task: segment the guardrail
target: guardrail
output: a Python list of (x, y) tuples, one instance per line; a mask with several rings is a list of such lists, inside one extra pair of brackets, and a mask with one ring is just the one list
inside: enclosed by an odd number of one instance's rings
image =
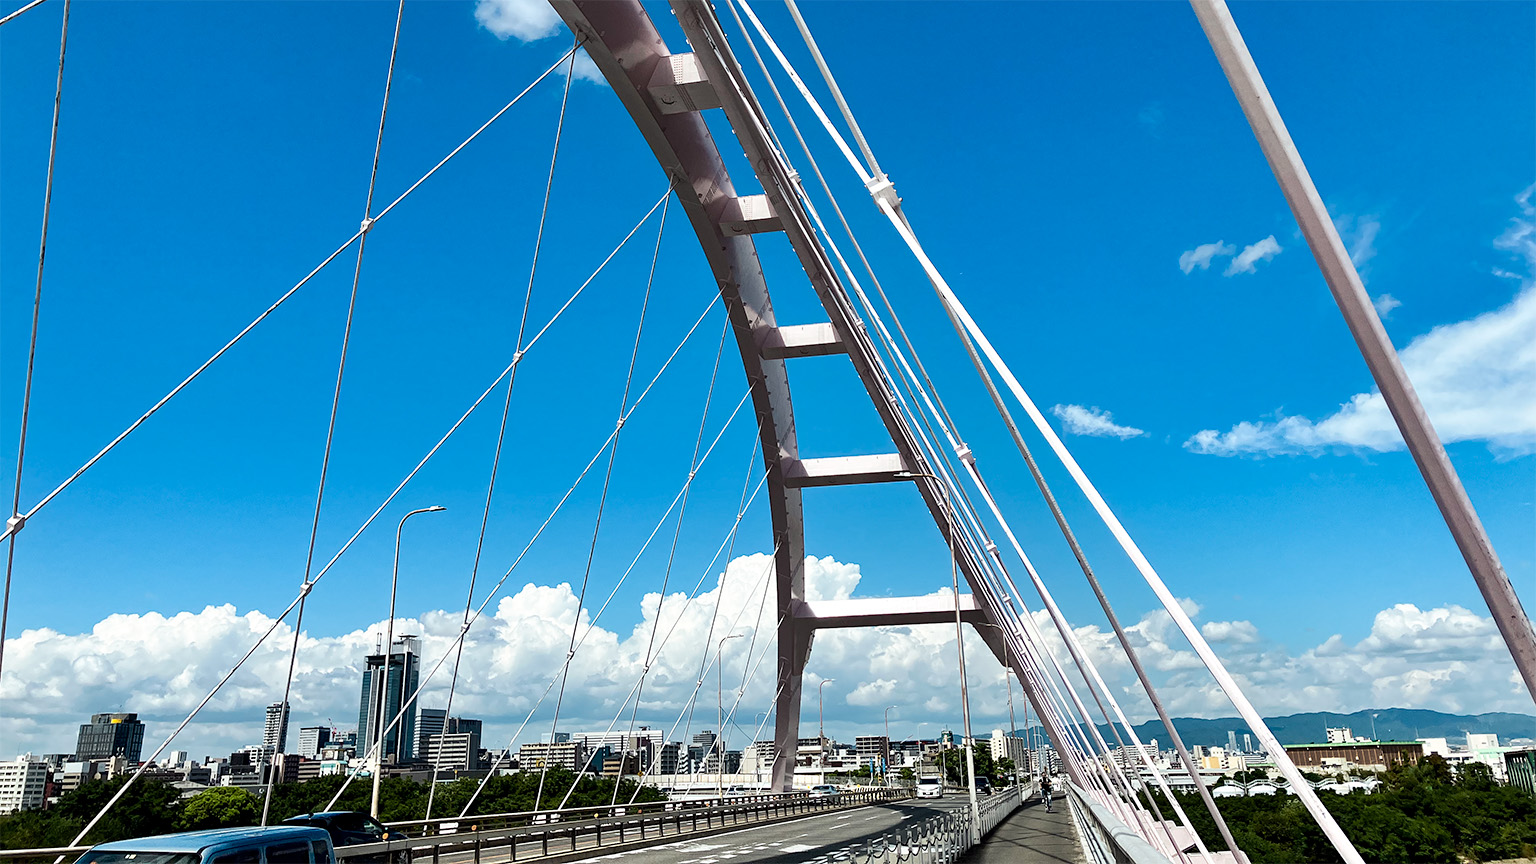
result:
[(943, 813), (876, 837), (857, 845), (832, 852), (825, 858), (829, 862), (850, 862), (854, 864), (952, 864), (1035, 794), (1035, 784), (1029, 783), (1000, 790), (979, 803), (980, 830), (978, 835), (973, 835), (969, 807)]
[(637, 804), (414, 821), (392, 823), (387, 826), (408, 836), (383, 842), (336, 848), (337, 859), (375, 858), (402, 864), (407, 861), (421, 862), (428, 856), (436, 864), (446, 857), (477, 864), (492, 853), (498, 861), (518, 861), (550, 856), (592, 852), (627, 843), (666, 839), (848, 807), (884, 803), (912, 797), (910, 790), (902, 788), (873, 788), (812, 799), (805, 793), (743, 796), (723, 799), (675, 800)]
[(1088, 796), (1076, 785), (1068, 781), (1066, 785), (1073, 816), (1083, 840), (1086, 856), (1092, 864), (1170, 864), (1170, 859), (1153, 846), (1102, 805)]

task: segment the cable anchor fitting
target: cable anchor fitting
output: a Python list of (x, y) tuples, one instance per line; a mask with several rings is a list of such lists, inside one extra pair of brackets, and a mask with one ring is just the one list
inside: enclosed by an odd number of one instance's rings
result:
[(312, 590), (315, 584), (315, 580), (306, 579), (301, 585), (300, 596), (302, 598), (306, 597)]
[(968, 465), (975, 466), (975, 458), (972, 450), (963, 441), (955, 445), (955, 451), (957, 458)]
[(884, 204), (889, 206), (893, 211), (899, 208), (902, 200), (887, 175), (882, 173), (873, 177), (865, 184), (868, 191), (877, 206)]
[(18, 533), (25, 526), (27, 519), (25, 515), (18, 513), (7, 519), (6, 524), (7, 528), (12, 536)]
[(376, 221), (376, 219), (371, 217), (365, 217), (361, 222), (359, 234), (365, 235), (369, 232)]

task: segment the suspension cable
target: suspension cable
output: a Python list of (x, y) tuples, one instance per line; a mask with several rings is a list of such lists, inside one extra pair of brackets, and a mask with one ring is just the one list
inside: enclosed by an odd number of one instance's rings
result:
[(0, 27), (30, 10), (40, 5), (47, 0), (31, 0), (31, 1), (0, 19)]
[[(550, 679), (543, 694), (530, 710), (527, 715), (509, 740), (507, 748), (500, 752), (475, 792), (466, 803), (459, 814), (460, 818), (466, 815), (490, 778), (499, 768), (503, 759), (508, 757), (511, 747), (522, 733), (558, 679), (560, 673), (556, 672)], [(703, 570), (684, 607), (684, 613), (699, 591), (721, 553), (735, 537), (746, 511), (746, 506), (739, 510), (725, 539), (719, 545), (713, 557)], [(748, 507), (756, 498), (757, 493), (765, 485), (767, 477), (766, 472), (747, 503)]]
[(18, 531), (23, 524), (70, 486), (196, 379), (324, 269), (396, 207), (567, 60), (569, 51), (547, 69), (448, 154), (375, 216), (366, 228), (361, 228), (245, 327), (115, 438), (21, 516), (19, 521), (13, 517), (0, 535), (0, 540), (8, 538)]
[[(357, 255), (342, 339), (337, 373), (325, 442), (306, 557), (304, 581), (308, 582), (312, 568), (320, 518), (333, 443), (340, 398), (355, 312), (367, 235), (366, 230), (357, 245)], [(363, 227), (369, 226), (385, 127), (403, 17), (404, 0), (399, 0), (375, 147), (365, 203)], [(288, 702), (302, 633), (302, 625), (307, 596), (306, 592), (301, 595), (295, 619), (293, 640), (282, 698), (279, 704), (281, 713), (280, 732), (285, 734), (289, 712)], [(266, 827), (268, 820), (280, 747), (275, 747), (270, 759), (260, 825)], [(391, 648), (385, 645), (386, 655)]]
[[(652, 541), (669, 519), (672, 511), (677, 505), (683, 494), (680, 490), (653, 529), (613, 588), (605, 602), (592, 617), (588, 624), (588, 628), (577, 642), (566, 661), (565, 667), (568, 668), (571, 660), (575, 653), (586, 641), (595, 630), (597, 622), (601, 619), (603, 614), (637, 564)], [(490, 595), (482, 603), (476, 614), (476, 619), (500, 589), (502, 585), (510, 575), (542, 533), (543, 527), (548, 525), (560, 508), (575, 490), (575, 486), (581, 482), (603, 453), (616, 439), (611, 435), (581, 473), (576, 482), (561, 500), (544, 524), (527, 545), (507, 573), (497, 584)], [(446, 661), (449, 655), (446, 651), (425, 679), (420, 682), (409, 700), (402, 698), (400, 709), (383, 731), (386, 736), (395, 726), (403, 720), (416, 698), (426, 687), (432, 678), (439, 671)], [(365, 764), (359, 764), (352, 772), (342, 786), (332, 798), (329, 807), (333, 807), (350, 783), (363, 768)], [(739, 411), (741, 405), (747, 400), (745, 394), (741, 401), (714, 442), (705, 454), (705, 460), (713, 452), (714, 444), (717, 444)], [(449, 651), (455, 650), (456, 645), (461, 647), (469, 627), (464, 626), (454, 644), (449, 644)], [(546, 688), (544, 695), (545, 697), (560, 674), (559, 672), (551, 679), (551, 686)], [(475, 619), (471, 619), (471, 626)], [(688, 333), (691, 337), (692, 330)], [(691, 476), (687, 482), (691, 482)]]
[[(657, 617), (649, 635), (634, 699), (634, 706), (626, 733), (626, 743), (633, 734), (646, 676), (652, 662), (652, 653), (661, 620), (661, 614), (667, 595), (666, 591), (674, 563), (688, 500), (687, 491), (691, 485), (691, 478), (697, 472), (699, 452), (706, 426), (726, 337), (730, 329), (730, 319), (727, 315), (723, 324), (693, 452), (690, 461), (690, 483), (685, 489), (682, 505), (679, 509), (678, 516), (658, 597)], [(618, 785), (616, 781), (610, 805), (616, 804)], [(620, 772), (622, 776), (623, 755), (621, 751)]]
[[(7, 523), (9, 532), (3, 598), (0, 602), (0, 675), (3, 675), (4, 647), (8, 624), (10, 597), (15, 554), (15, 533), (26, 520), (20, 515), (19, 508), (38, 337), (42, 291), (56, 156), (70, 8), (70, 0), (65, 0), (63, 9), (55, 97), (52, 117), (36, 280), (30, 332), (11, 513)], [(43, 0), (37, 0), (32, 4), (23, 8), (4, 19), (10, 20)]]
[[(577, 614), (573, 622), (569, 651), (574, 654), (577, 630), (580, 622), (580, 611), (584, 604), (599, 535), (617, 454), (619, 440), (616, 434), (613, 445), (610, 450), (580, 590), (577, 597)], [(622, 431), (623, 419), (640, 346), (668, 211), (664, 206), (656, 240), (655, 248), (638, 318), (631, 356), (621, 398), (618, 427)], [(552, 720), (550, 742), (553, 747), (567, 680), (563, 673)], [(547, 761), (541, 772), (535, 799), (535, 811), (541, 809), (543, 788), (547, 774)], [(670, 205), (670, 195), (666, 200)]]
[[(182, 730), (243, 666), (276, 628), (351, 547), (356, 541), (497, 387), (500, 383), (524, 358), (531, 347), (531, 342), (501, 372), (331, 558), (315, 575), (302, 586), (299, 594), (236, 664), (220, 680), (187, 717), (114, 795), (85, 827), (70, 845), (77, 845)], [(579, 295), (587, 287), (671, 194), (670, 188), (652, 207), (575, 293)], [(575, 300), (574, 294), (540, 333), (545, 332)], [(636, 408), (661, 376), (657, 376), (635, 401)], [(706, 314), (716, 298), (712, 298)], [(672, 361), (670, 357), (662, 370)]]
[[(517, 336), (517, 350), (522, 349), (528, 323), (531, 300), (548, 213), (556, 164), (558, 157), (573, 76), (575, 56), (574, 50), (570, 56), (548, 173)], [(482, 552), (508, 424), (516, 373), (515, 368), (508, 380), (497, 440), (490, 468), (480, 530), (478, 534), (465, 605), (463, 627), (468, 628)], [(446, 724), (451, 716), (464, 645), (462, 638), (457, 646), (444, 714)], [(432, 760), (432, 776), (424, 818), (430, 819), (434, 801), (442, 750), (439, 746), (437, 759)]]

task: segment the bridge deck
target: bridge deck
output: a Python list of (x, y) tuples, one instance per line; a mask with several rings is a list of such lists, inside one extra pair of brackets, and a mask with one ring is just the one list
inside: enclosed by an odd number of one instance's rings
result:
[(964, 864), (1085, 864), (1079, 836), (1065, 801), (1056, 801), (1050, 813), (1037, 801), (1021, 808), (995, 828), (978, 847), (971, 850), (961, 859)]

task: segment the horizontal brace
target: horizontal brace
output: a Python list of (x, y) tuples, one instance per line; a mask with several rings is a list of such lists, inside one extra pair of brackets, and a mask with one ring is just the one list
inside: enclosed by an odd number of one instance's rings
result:
[(700, 111), (721, 106), (721, 99), (693, 53), (671, 54), (660, 59), (647, 86), (647, 90), (659, 113), (665, 115)]
[(910, 479), (910, 472), (898, 453), (801, 459), (787, 459), (782, 460), (784, 484), (790, 488), (799, 488), (891, 482)]
[(822, 323), (782, 326), (764, 329), (759, 339), (760, 354), (766, 359), (784, 359), (800, 357), (822, 356), (846, 353), (846, 347), (830, 322)]
[[(890, 597), (835, 600), (795, 601), (790, 612), (798, 625), (814, 629), (885, 626), (903, 626), (955, 622), (955, 600), (939, 595), (915, 597)], [(967, 623), (988, 622), (986, 615), (972, 594), (961, 594), (959, 598), (960, 618)]]
[(723, 233), (729, 236), (749, 235), (783, 230), (783, 225), (766, 195), (759, 194), (736, 197), (725, 200), (720, 209), (720, 225)]

